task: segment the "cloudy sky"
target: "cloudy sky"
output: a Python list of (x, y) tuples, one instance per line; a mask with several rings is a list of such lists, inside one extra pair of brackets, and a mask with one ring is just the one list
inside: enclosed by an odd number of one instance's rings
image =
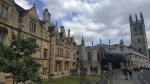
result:
[(129, 14), (131, 14), (134, 21), (135, 19), (135, 14), (137, 14), (139, 20), (140, 18), (140, 11), (142, 12), (145, 20), (146, 32), (147, 34), (148, 44), (150, 48), (150, 0), (15, 0), (15, 2), (24, 8), (27, 9), (31, 8), (33, 5), (35, 3), (40, 20), (43, 16), (43, 10), (48, 7), (50, 14), (51, 12), (51, 22), (55, 24), (57, 22), (59, 28), (62, 24), (65, 28), (66, 32), (66, 34), (68, 29), (72, 30), (71, 31), (71, 36), (75, 35), (75, 39), (78, 45), (79, 43), (80, 45), (82, 36), (84, 36), (85, 44), (88, 45), (86, 46), (91, 45), (92, 40), (94, 41), (94, 45), (100, 43), (100, 38), (102, 39), (102, 43), (108, 44), (109, 43), (109, 39), (111, 40), (111, 44), (114, 44), (119, 42), (121, 38), (124, 40), (125, 44), (129, 45), (131, 43), (130, 40), (130, 35), (129, 18)]

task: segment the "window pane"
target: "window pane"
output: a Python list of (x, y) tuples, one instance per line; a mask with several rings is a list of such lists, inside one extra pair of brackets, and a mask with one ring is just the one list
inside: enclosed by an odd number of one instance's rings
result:
[(5, 11), (3, 16), (6, 18), (7, 17), (8, 9), (6, 6)]
[(5, 33), (3, 32), (1, 32), (1, 42), (4, 43)]
[(43, 54), (43, 58), (47, 58), (47, 54), (48, 50), (46, 49), (44, 49)]
[(34, 33), (36, 30), (36, 24), (34, 22)]
[(29, 29), (31, 32), (31, 26), (32, 28), (31, 20), (30, 22)]
[(1, 10), (0, 16), (3, 16), (4, 9), (4, 5), (2, 5)]

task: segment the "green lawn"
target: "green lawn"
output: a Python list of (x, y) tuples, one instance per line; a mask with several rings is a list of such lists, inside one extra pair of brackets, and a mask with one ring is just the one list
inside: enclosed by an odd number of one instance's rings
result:
[[(78, 75), (70, 75), (68, 76), (67, 76), (55, 79), (47, 80), (46, 80), (41, 84), (79, 84), (81, 77)], [(89, 78), (95, 83), (93, 84), (97, 84), (96, 83), (98, 80), (99, 82), (100, 76), (96, 75), (98, 76), (91, 75), (93, 76), (89, 76)]]

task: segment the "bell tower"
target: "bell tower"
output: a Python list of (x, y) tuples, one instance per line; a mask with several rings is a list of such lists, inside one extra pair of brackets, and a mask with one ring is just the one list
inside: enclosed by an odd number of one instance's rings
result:
[(136, 13), (135, 15), (135, 19), (137, 20), (133, 21), (131, 14), (129, 17), (130, 26), (131, 36), (131, 44), (134, 49), (144, 54), (148, 57), (149, 57), (148, 47), (146, 33), (145, 27), (144, 20), (142, 12), (140, 12), (140, 20), (138, 20)]

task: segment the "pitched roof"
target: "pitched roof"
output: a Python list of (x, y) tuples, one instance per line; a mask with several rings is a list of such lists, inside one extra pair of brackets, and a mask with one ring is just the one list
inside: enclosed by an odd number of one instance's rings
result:
[(42, 29), (42, 26), (44, 22), (43, 21), (39, 19), (39, 22)]
[(20, 16), (21, 16), (27, 12), (29, 10), (26, 10), (18, 5), (18, 4), (15, 3), (16, 8)]

